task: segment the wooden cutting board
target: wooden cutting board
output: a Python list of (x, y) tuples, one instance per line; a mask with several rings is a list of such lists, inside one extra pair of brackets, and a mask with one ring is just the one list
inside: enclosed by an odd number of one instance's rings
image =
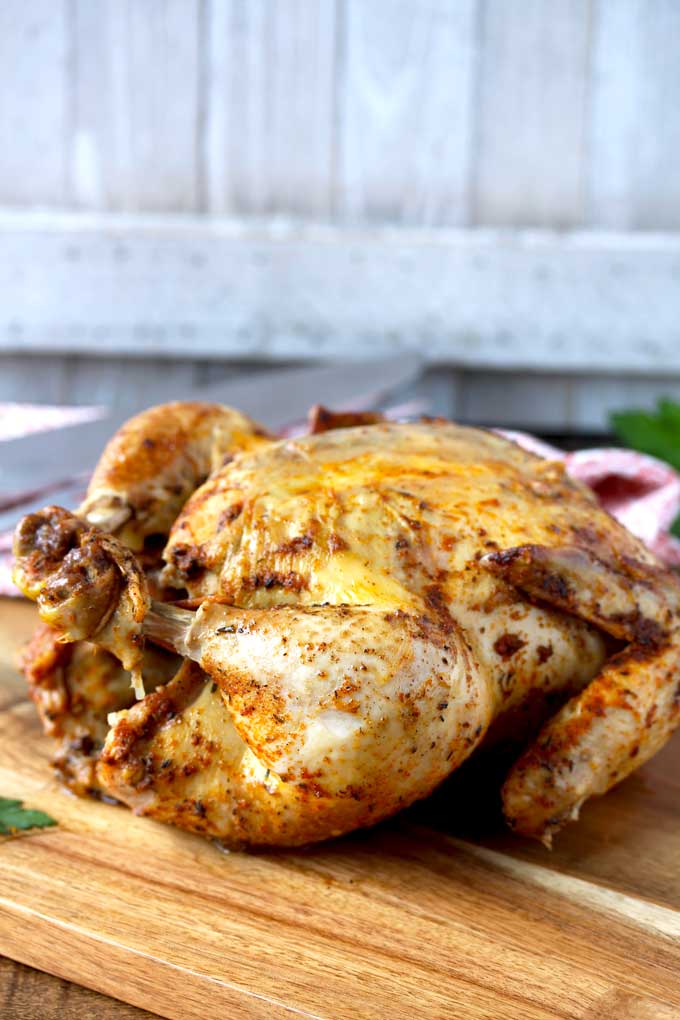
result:
[(538, 1020), (565, 1018), (635, 1020), (680, 1017), (680, 741), (607, 797), (586, 807), (581, 823), (564, 833), (552, 854), (498, 831), (479, 843), (460, 839), (457, 800), (440, 797), (378, 829), (308, 850), (262, 854), (223, 853), (199, 839), (134, 816), (125, 809), (77, 799), (61, 791), (49, 775), (48, 748), (12, 663), (15, 650), (35, 622), (32, 607), (0, 600), (0, 794), (20, 797), (58, 818), (58, 828), (0, 841), (0, 953), (171, 1018), (328, 1018)]

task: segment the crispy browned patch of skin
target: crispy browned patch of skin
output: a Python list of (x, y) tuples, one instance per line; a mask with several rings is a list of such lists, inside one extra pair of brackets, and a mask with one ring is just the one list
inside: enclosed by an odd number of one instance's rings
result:
[(497, 654), (503, 659), (508, 659), (512, 657), (526, 645), (526, 641), (516, 634), (506, 633), (496, 639), (493, 647)]
[(89, 523), (115, 535), (136, 552), (144, 550), (147, 539), (154, 535), (166, 535), (186, 500), (209, 475), (242, 452), (267, 446), (271, 439), (261, 427), (240, 413), (222, 405), (197, 402), (173, 402), (148, 409), (126, 422), (108, 443), (93, 474), (86, 497), (77, 514)]
[(314, 543), (314, 537), (310, 534), (305, 534), (296, 536), (278, 546), (275, 551), (275, 555), (286, 556), (298, 556), (305, 553), (313, 547)]
[(69, 641), (96, 639), (98, 643), (113, 654), (139, 679), (143, 656), (142, 623), (150, 603), (147, 581), (134, 555), (116, 539), (93, 528), (87, 528), (71, 513), (58, 507), (49, 507), (39, 513), (27, 515), (16, 529), (14, 543), (15, 567), (12, 577), (20, 590), (38, 603), (41, 619), (55, 628)]
[[(668, 637), (667, 614), (661, 613), (661, 597), (666, 587), (677, 584), (668, 571), (629, 558), (623, 570), (578, 547), (552, 549), (535, 545), (527, 545), (485, 555), (484, 562), (530, 596), (578, 616), (583, 615), (615, 636), (643, 645), (659, 645)], [(601, 601), (618, 588), (620, 593), (616, 603)]]
[(350, 547), (348, 542), (340, 535), (336, 531), (330, 534), (328, 541), (328, 548), (331, 553), (335, 553), (347, 551)]
[(184, 666), (181, 675), (174, 684), (161, 686), (145, 697), (146, 712), (143, 718), (130, 721), (128, 716), (117, 724), (115, 744), (106, 750), (101, 757), (102, 765), (107, 766), (129, 758), (131, 750), (139, 741), (145, 739), (158, 727), (174, 719), (197, 694), (205, 681), (205, 677), (200, 667), (190, 663)]
[(39, 514), (30, 514), (22, 519), (15, 532), (14, 547), (15, 557), (22, 557), (22, 573), (31, 592), (40, 586), (44, 577), (59, 568), (63, 560), (70, 551), (78, 547), (81, 537), (87, 529), (86, 524), (68, 512), (52, 505)]
[(539, 663), (544, 663), (548, 661), (554, 653), (553, 645), (549, 644), (547, 645), (539, 645), (537, 649), (537, 655)]
[(29, 694), (39, 708), (42, 720), (47, 732), (53, 732), (54, 722), (68, 707), (68, 697), (64, 682), (64, 672), (73, 655), (74, 645), (60, 641), (57, 633), (46, 624), (40, 624), (27, 645), (22, 650), (20, 656), (20, 668), (29, 685)]
[(78, 620), (73, 622), (78, 631), (72, 638), (92, 636), (107, 620), (116, 604), (122, 578), (115, 562), (108, 554), (103, 542), (98, 542), (98, 535), (70, 513), (58, 507), (48, 507), (44, 512), (25, 516), (17, 528), (14, 542), (15, 568), (15, 580), (27, 595), (38, 598), (41, 605), (48, 611), (74, 599), (79, 602)]
[(244, 578), (242, 582), (243, 589), (253, 591), (262, 588), (269, 590), (276, 588), (280, 588), (288, 591), (299, 592), (307, 587), (307, 580), (297, 572), (291, 570), (286, 572), (270, 571)]
[(308, 416), (308, 434), (318, 434), (332, 430), (348, 428), (364, 425), (376, 424), (385, 420), (383, 415), (373, 412), (334, 412), (318, 404), (312, 407)]
[[(158, 764), (147, 752), (147, 743), (159, 729), (180, 716), (199, 694), (206, 681), (205, 675), (196, 664), (185, 661), (176, 677), (170, 683), (160, 686), (143, 700), (144, 712), (137, 712), (136, 707), (123, 718), (118, 720), (114, 732), (114, 739), (109, 738), (99, 758), (97, 765), (97, 777), (103, 789), (116, 793), (115, 785), (111, 781), (111, 776), (124, 769), (126, 785), (135, 787), (140, 792), (153, 787), (155, 772), (162, 773), (165, 782), (173, 782), (177, 768), (182, 769), (185, 777), (191, 775), (195, 767), (191, 762), (177, 763), (167, 758)], [(209, 765), (212, 748), (206, 746), (200, 750), (204, 766)]]
[(424, 600), (427, 607), (431, 612), (438, 627), (445, 633), (449, 633), (457, 628), (457, 626), (451, 614), (450, 608), (446, 594), (440, 583), (434, 583), (427, 586), (424, 593)]
[(219, 519), (219, 526), (221, 527), (233, 523), (240, 516), (243, 511), (243, 502), (237, 502), (230, 505), (221, 515)]
[(192, 581), (198, 579), (204, 572), (207, 566), (203, 551), (201, 549), (191, 545), (185, 546), (176, 545), (172, 551), (172, 562), (178, 573), (181, 577), (187, 581)]

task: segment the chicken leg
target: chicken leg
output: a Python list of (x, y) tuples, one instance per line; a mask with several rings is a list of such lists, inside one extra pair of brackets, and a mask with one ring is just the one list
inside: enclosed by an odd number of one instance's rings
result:
[[(242, 609), (205, 601), (196, 614), (169, 606), (153, 606), (144, 622), (147, 635), (199, 664), (210, 680), (178, 723), (173, 703), (171, 725), (159, 726), (155, 703), (174, 697), (172, 684), (117, 718), (102, 756), (101, 776), (109, 792), (144, 813), (175, 813), (186, 798), (184, 773), (156, 782), (158, 761), (177, 759), (178, 746), (186, 747), (186, 734), (197, 728), (204, 751), (206, 728), (214, 745), (192, 787), (212, 833), (230, 841), (298, 843), (329, 836), (380, 820), (432, 791), (479, 743), (490, 719), (493, 701), (485, 675), (475, 669), (462, 635), (438, 633), (408, 615), (362, 606), (284, 606), (270, 610)], [(153, 783), (138, 767), (141, 760), (154, 770)]]
[(539, 838), (549, 847), (553, 834), (567, 821), (577, 818), (581, 806), (589, 796), (605, 793), (658, 751), (680, 724), (680, 646), (678, 642), (680, 586), (673, 572), (629, 561), (620, 570), (579, 548), (548, 549), (540, 546), (525, 546), (488, 555), (485, 564), (531, 597), (592, 622), (627, 645), (606, 663), (598, 676), (545, 725), (536, 740), (512, 768), (503, 789), (504, 814), (512, 828), (524, 835)]
[(198, 663), (219, 686), (238, 732), (260, 762), (285, 781), (310, 782), (321, 794), (384, 802), (408, 802), (427, 793), (469, 754), (488, 727), (495, 702), (485, 674), (476, 669), (463, 635), (459, 631), (445, 632), (410, 615), (373, 606), (281, 606), (265, 610), (237, 608), (206, 601), (195, 614), (169, 606), (153, 607), (143, 625), (148, 636)]

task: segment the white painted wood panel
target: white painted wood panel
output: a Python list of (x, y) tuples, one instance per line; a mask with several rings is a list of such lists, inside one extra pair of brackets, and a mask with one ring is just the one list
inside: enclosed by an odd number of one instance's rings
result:
[[(391, 397), (389, 404), (414, 402), (427, 413), (442, 415), (464, 423), (524, 429), (542, 433), (607, 433), (610, 412), (630, 408), (653, 409), (661, 396), (680, 401), (680, 368), (674, 374), (637, 378), (622, 375), (562, 374), (448, 368), (440, 365), (425, 372), (420, 382)], [(267, 369), (264, 365), (179, 359), (123, 359), (82, 355), (59, 356), (39, 354), (12, 355), (0, 352), (0, 400), (66, 404), (99, 404), (117, 406), (181, 399), (193, 386), (217, 382)]]
[(668, 230), (680, 228), (680, 4), (675, 0), (648, 0), (638, 24), (638, 41), (640, 86), (638, 104), (639, 130), (635, 146), (633, 213), (631, 225), (635, 228)]
[(268, 370), (266, 365), (249, 363), (220, 363), (213, 361), (196, 361), (189, 358), (120, 358), (90, 354), (52, 355), (37, 351), (16, 355), (0, 352), (0, 402), (13, 401), (32, 403), (94, 405), (123, 407), (129, 405), (138, 406), (184, 398), (193, 387), (215, 383)]
[(660, 398), (665, 396), (680, 402), (680, 368), (665, 376), (638, 378), (615, 374), (617, 365), (611, 364), (612, 375), (600, 374), (574, 375), (540, 373), (469, 371), (462, 373), (457, 384), (458, 400), (453, 414), (459, 421), (544, 432), (573, 432), (606, 433), (609, 429), (609, 417), (612, 412), (628, 408), (653, 409)]
[(283, 212), (305, 216), (329, 216), (332, 204), (335, 115), (336, 63), (336, 0), (289, 0), (285, 3), (272, 3), (267, 0), (207, 0), (206, 55), (205, 160), (209, 211), (226, 214), (274, 214)]
[(525, 373), (490, 373), (470, 372), (463, 377), (459, 390), (460, 396), (456, 414), (461, 421), (478, 423), (493, 426), (555, 429), (564, 425), (569, 419), (569, 384), (563, 377)]
[(74, 203), (83, 208), (139, 210), (197, 210), (199, 203), (198, 133), (201, 125), (199, 105), (199, 4), (185, 0), (74, 0), (73, 132), (71, 139), (71, 178)]
[(0, 357), (0, 401), (16, 401), (28, 403), (45, 403), (56, 404), (72, 402), (69, 397), (65, 383), (68, 376), (68, 366), (71, 359), (67, 357), (45, 353), (29, 355), (15, 355), (2, 353)]
[(524, 0), (520, 5), (506, 0), (483, 0), (481, 27), (481, 59), (478, 90), (476, 163), (474, 167), (475, 221), (483, 224), (571, 226), (583, 223), (584, 139), (589, 57), (589, 0)]
[(607, 430), (610, 412), (630, 408), (653, 409), (660, 398), (665, 397), (680, 402), (680, 372), (664, 376), (640, 379), (632, 378), (607, 378), (601, 379), (588, 377), (574, 381), (570, 388), (570, 407), (568, 419), (569, 425), (576, 428), (591, 429), (595, 431)]
[(377, 3), (349, 0), (343, 7), (339, 111), (339, 211), (349, 221), (389, 221), (401, 223), (459, 225), (468, 222), (474, 87), (477, 57), (476, 23), (478, 0), (459, 0), (454, 5), (443, 0), (429, 0), (416, 4), (393, 0)]
[(597, 0), (594, 45), (594, 89), (591, 109), (589, 207), (590, 221), (597, 225), (663, 230), (680, 228), (680, 178), (678, 154), (680, 150), (680, 4), (673, 0)]
[(138, 0), (6, 0), (0, 6), (0, 206), (63, 206), (96, 210), (206, 212), (231, 216), (275, 216), (419, 226), (497, 225), (563, 227), (583, 224), (616, 229), (680, 230), (680, 173), (675, 172), (680, 141), (680, 4), (675, 0), (472, 0), (423, 0), (415, 5), (402, 0)]
[(640, 135), (645, 129), (640, 107), (640, 91), (641, 67), (639, 41), (645, 10), (650, 8), (650, 0), (594, 0), (588, 138), (587, 214), (589, 221), (599, 226), (617, 229), (630, 229), (635, 221), (635, 166)]
[(69, 51), (65, 0), (4, 0), (0, 5), (0, 204), (33, 205), (49, 204), (60, 206), (66, 202), (67, 154), (70, 127), (69, 116), (68, 79)]
[(0, 221), (0, 349), (19, 351), (28, 349), (158, 356), (281, 358), (372, 356), (379, 352), (419, 351), (427, 361), (465, 365), (564, 370), (661, 372), (680, 368), (680, 238), (676, 235), (417, 230), (345, 230), (327, 227), (224, 221), (185, 217), (143, 217), (4, 214)]
[(64, 389), (64, 400), (68, 403), (91, 405), (118, 406), (150, 404), (178, 398), (192, 387), (196, 374), (196, 364), (190, 361), (169, 359), (162, 362), (145, 359), (131, 363), (119, 358), (94, 358), (83, 355), (69, 357)]

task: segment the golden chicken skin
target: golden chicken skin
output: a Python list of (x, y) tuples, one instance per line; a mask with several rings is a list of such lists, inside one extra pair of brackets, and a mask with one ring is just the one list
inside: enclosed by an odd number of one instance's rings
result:
[(236, 845), (301, 845), (375, 823), (428, 794), (474, 752), (490, 731), (501, 728), (524, 706), (564, 704), (532, 739), (507, 777), (503, 790), (504, 815), (513, 829), (547, 843), (592, 794), (602, 794), (661, 748), (680, 720), (677, 578), (554, 462), (543, 461), (493, 433), (438, 421), (409, 424), (345, 421), (293, 440), (272, 440), (258, 433), (178, 506), (155, 581), (163, 592), (176, 592), (180, 605), (157, 599), (140, 562), (120, 538), (56, 507), (26, 517), (17, 530), (15, 580), (39, 604), (42, 618), (68, 640), (85, 640), (110, 653), (145, 681), (144, 645), (170, 649), (182, 662), (175, 677), (114, 714), (95, 768), (100, 789), (136, 811)]

